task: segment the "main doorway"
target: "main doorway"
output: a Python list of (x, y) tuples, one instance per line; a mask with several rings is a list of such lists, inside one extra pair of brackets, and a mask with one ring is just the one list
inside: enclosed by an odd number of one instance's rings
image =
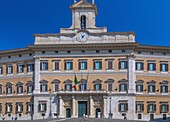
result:
[(79, 101), (78, 104), (78, 117), (83, 117), (83, 114), (87, 115), (87, 101)]
[(67, 108), (66, 111), (66, 118), (67, 118), (71, 117), (71, 112), (70, 108)]

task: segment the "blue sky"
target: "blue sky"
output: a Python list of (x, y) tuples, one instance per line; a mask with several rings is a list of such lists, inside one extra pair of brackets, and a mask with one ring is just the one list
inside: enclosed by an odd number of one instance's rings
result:
[[(22, 48), (34, 43), (33, 34), (55, 33), (59, 33), (59, 29), (65, 27), (70, 27), (71, 23), (71, 13), (69, 9), (69, 5), (73, 3), (74, 0), (0, 0), (0, 50), (4, 50), (16, 48)], [(98, 14), (96, 22), (96, 26), (106, 26), (109, 32), (125, 32), (132, 31), (136, 33), (136, 41), (142, 44), (168, 46), (170, 46), (170, 41), (169, 37), (170, 33), (170, 0), (95, 0), (98, 7)]]

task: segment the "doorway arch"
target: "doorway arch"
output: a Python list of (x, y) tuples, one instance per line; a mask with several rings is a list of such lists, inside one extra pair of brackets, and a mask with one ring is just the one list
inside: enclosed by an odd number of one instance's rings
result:
[(72, 109), (68, 108), (66, 110), (66, 118), (70, 118), (71, 116), (71, 110)]
[(98, 118), (98, 114), (100, 111), (100, 119), (101, 117), (101, 109), (100, 108), (96, 108), (96, 118)]

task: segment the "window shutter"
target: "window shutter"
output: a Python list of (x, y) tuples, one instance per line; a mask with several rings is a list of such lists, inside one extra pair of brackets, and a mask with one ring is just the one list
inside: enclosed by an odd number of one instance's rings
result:
[(29, 64), (27, 64), (27, 73), (29, 70)]
[(100, 61), (99, 65), (100, 63), (100, 69), (102, 69), (102, 61)]
[(94, 90), (96, 90), (96, 84), (94, 84)]
[(155, 85), (153, 85), (153, 90), (155, 93)]
[(66, 62), (64, 62), (64, 68), (66, 71)]
[(141, 85), (142, 89), (141, 87), (143, 93), (143, 85)]
[(136, 71), (138, 69), (137, 66), (138, 63), (136, 61), (135, 67)]
[(85, 67), (87, 70), (87, 62), (85, 62)]
[(29, 85), (27, 85), (27, 93), (29, 93)]
[(1, 72), (3, 75), (3, 67), (1, 67), (2, 72)]
[(121, 86), (121, 84), (119, 84), (119, 92), (122, 91)]
[(40, 64), (40, 70), (42, 70), (42, 61)]
[(41, 104), (39, 102), (38, 106), (38, 110), (40, 113), (41, 109)]
[(40, 90), (42, 93), (42, 83), (40, 86)]
[(154, 63), (154, 72), (156, 69), (156, 63)]
[(11, 66), (11, 73), (13, 73), (13, 66)]
[(95, 70), (96, 69), (95, 64), (95, 60), (93, 63), (93, 69)]
[(46, 93), (48, 90), (48, 84), (46, 84)]
[(23, 113), (23, 105), (21, 105), (21, 110)]
[(162, 86), (160, 86), (160, 91), (162, 94)]
[(162, 105), (160, 105), (160, 113), (162, 113)]
[(149, 113), (149, 103), (147, 106), (147, 113)]
[(6, 74), (8, 74), (8, 66), (6, 66)]
[(169, 112), (169, 105), (167, 105), (167, 112)]
[(148, 72), (150, 70), (149, 66), (150, 64), (149, 62), (147, 65)]
[(46, 103), (45, 102), (45, 112), (47, 109)]
[(121, 112), (121, 103), (119, 103), (118, 106), (118, 111)]
[(136, 114), (137, 112), (137, 103), (136, 105)]
[(128, 61), (125, 61), (126, 67), (127, 70), (128, 68)]
[(142, 70), (144, 70), (144, 63), (142, 63)]
[(108, 91), (112, 91), (112, 84), (110, 82), (108, 85)]
[(168, 64), (166, 64), (166, 71), (168, 71)]
[(168, 86), (165, 87), (166, 92), (168, 92)]
[(48, 70), (48, 62), (46, 62), (47, 68), (46, 70)]
[(5, 108), (6, 110), (5, 110), (7, 114), (7, 105), (7, 103)]
[(83, 69), (81, 67), (81, 62), (79, 62), (79, 70)]
[(121, 67), (121, 61), (119, 61), (119, 68), (118, 68), (120, 71)]
[(13, 109), (12, 105), (10, 105), (11, 107), (11, 111), (12, 113)]
[(19, 92), (19, 86), (17, 86), (17, 95)]
[(150, 85), (148, 85), (148, 92), (150, 92)]
[(30, 104), (27, 104), (26, 109), (27, 113), (28, 111), (28, 105)]
[(160, 71), (162, 71), (162, 64), (160, 64)]
[(128, 111), (128, 103), (126, 103), (126, 111)]
[(73, 70), (73, 62), (71, 62), (71, 70)]
[(138, 85), (136, 83), (136, 90), (138, 93)]
[(59, 84), (55, 84), (55, 91), (59, 91)]
[(142, 111), (144, 111), (144, 104), (142, 104)]
[(33, 63), (32, 66), (33, 72), (35, 68), (35, 65)]

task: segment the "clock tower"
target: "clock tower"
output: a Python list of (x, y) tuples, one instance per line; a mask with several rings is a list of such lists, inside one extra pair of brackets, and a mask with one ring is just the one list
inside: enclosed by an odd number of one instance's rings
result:
[(97, 7), (94, 2), (94, 0), (92, 0), (92, 3), (91, 3), (86, 0), (79, 0), (78, 2), (75, 0), (74, 0), (74, 4), (70, 6), (70, 8), (72, 15), (72, 24), (70, 28), (61, 28), (60, 31), (62, 33), (75, 33), (80, 30), (86, 30), (90, 32), (90, 33), (101, 32), (107, 32), (107, 31), (106, 27), (103, 27), (99, 28), (95, 26), (96, 22), (96, 17), (98, 13)]

